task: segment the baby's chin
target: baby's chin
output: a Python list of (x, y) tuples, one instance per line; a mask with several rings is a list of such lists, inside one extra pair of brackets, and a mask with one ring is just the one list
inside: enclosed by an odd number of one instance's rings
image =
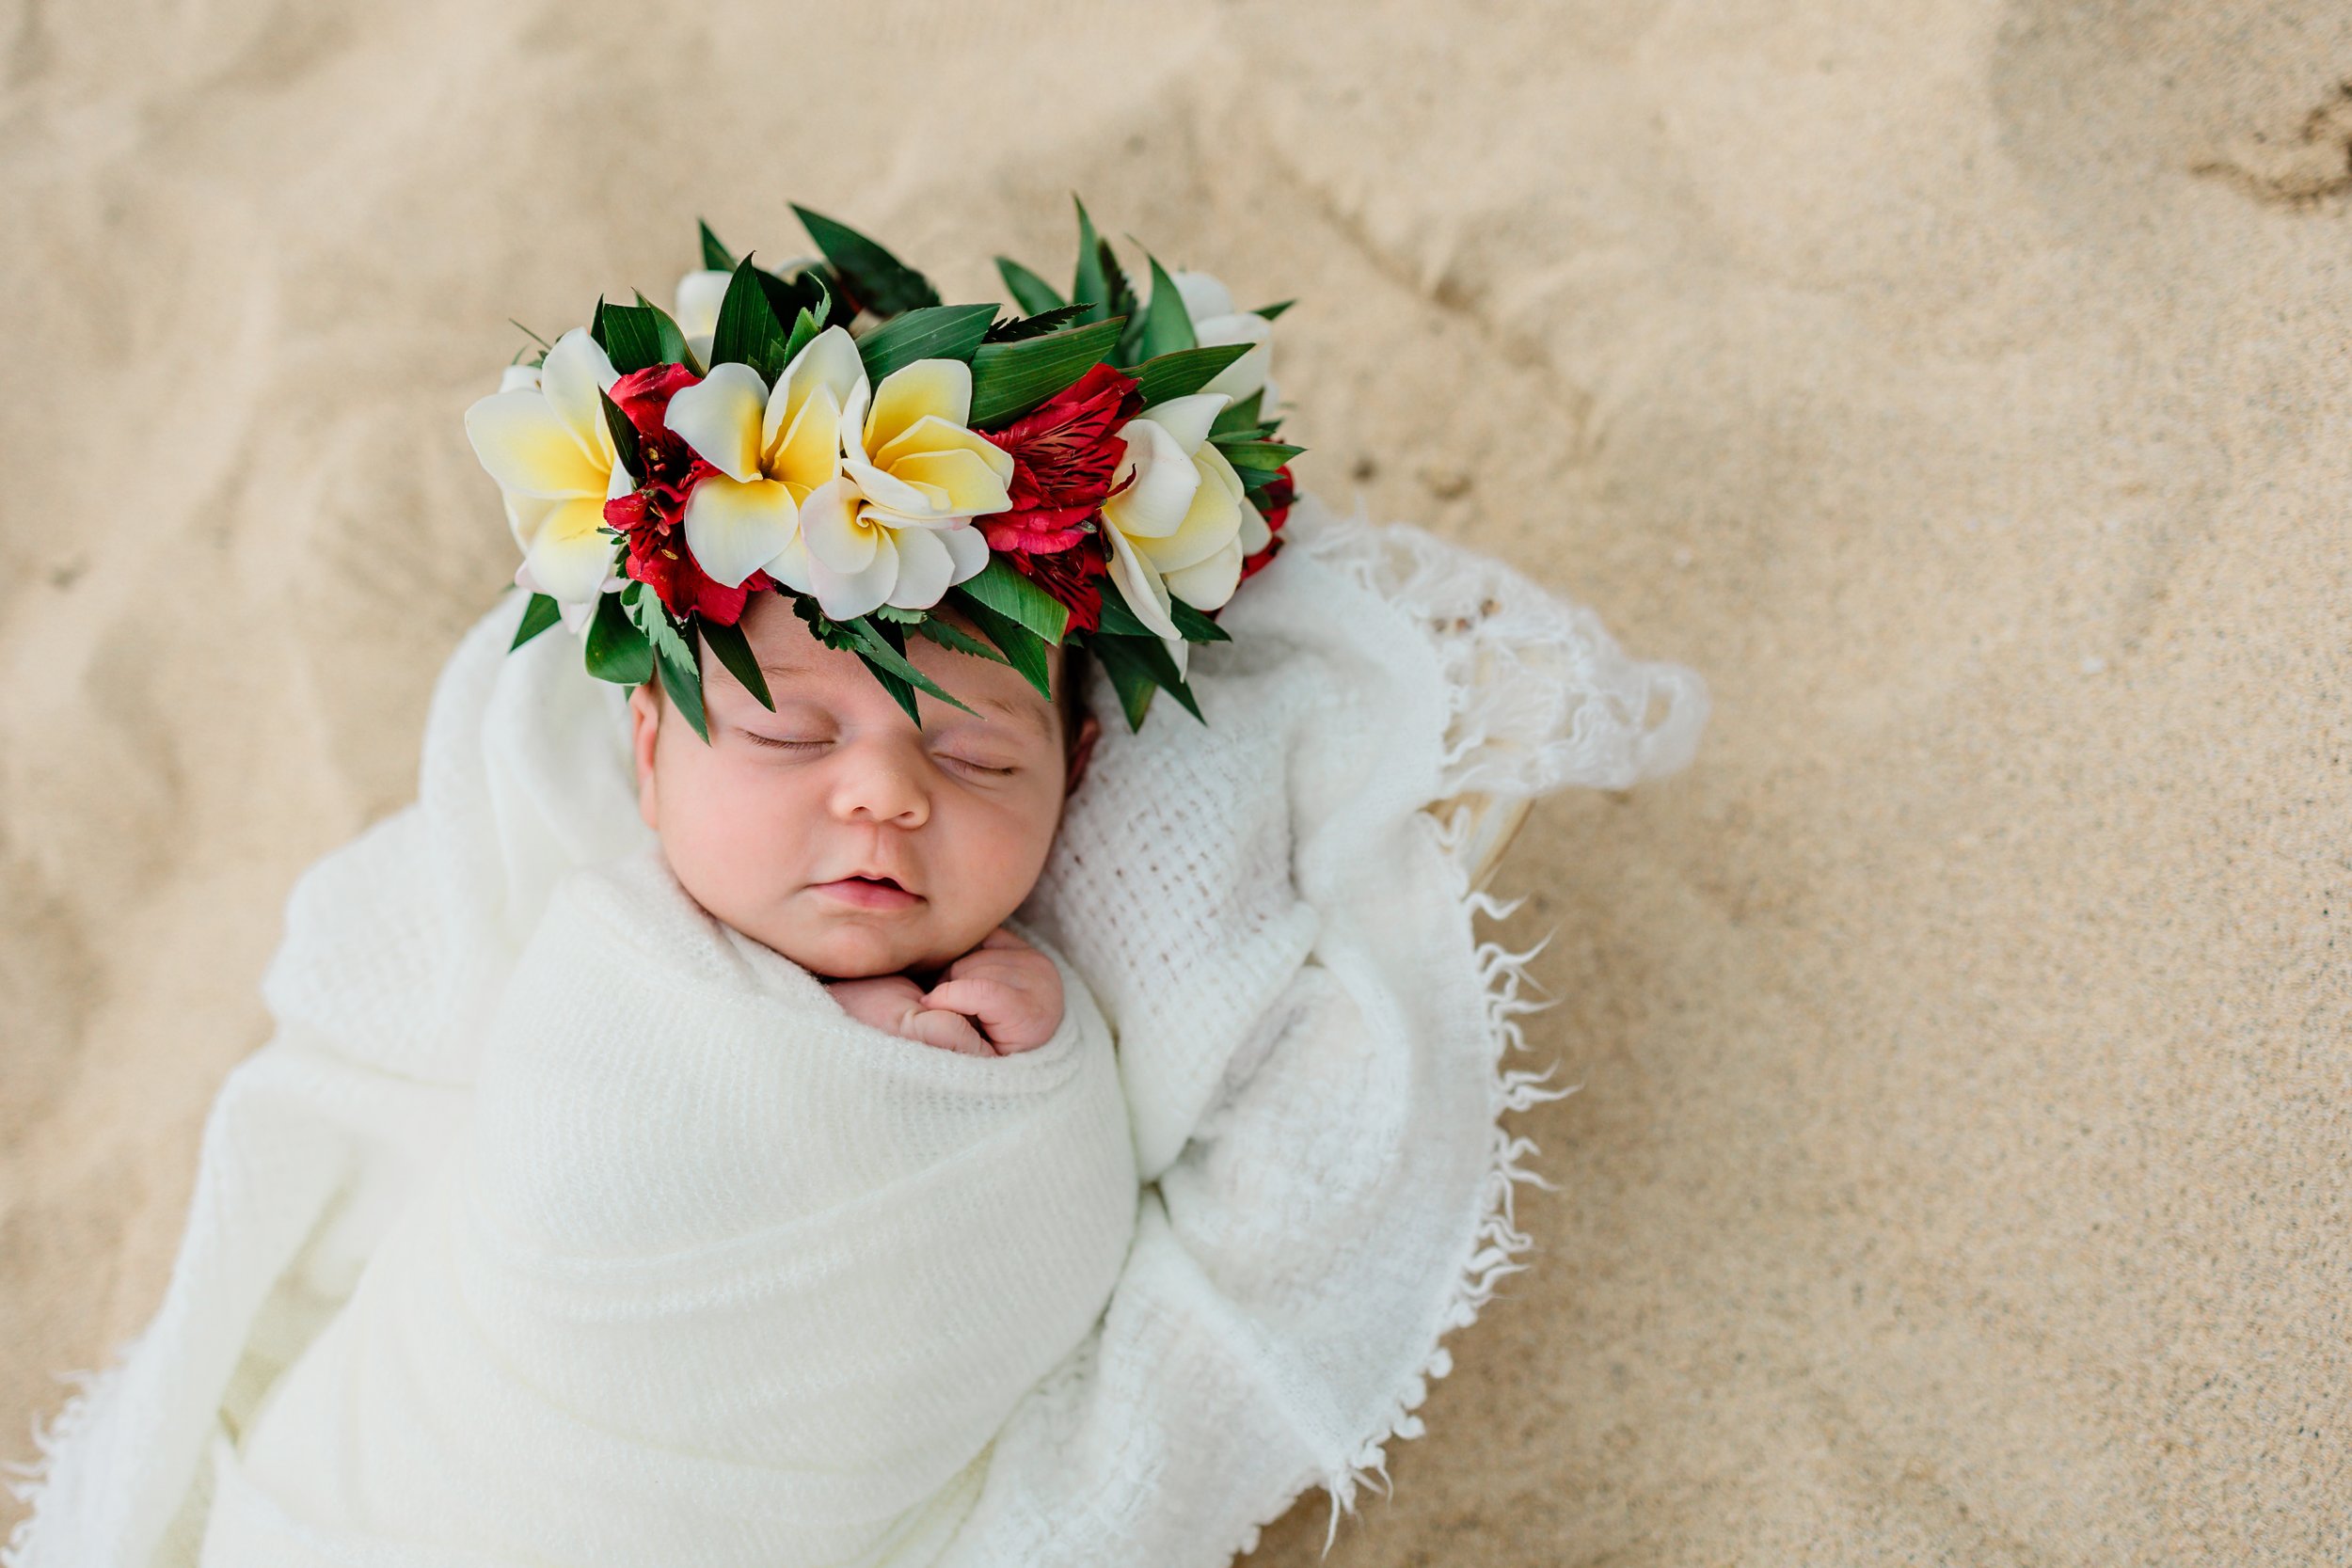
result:
[(765, 930), (749, 924), (736, 927), (821, 979), (858, 979), (944, 967), (979, 939), (951, 951), (942, 951), (943, 940), (923, 922), (911, 916), (893, 921), (847, 916), (771, 922)]

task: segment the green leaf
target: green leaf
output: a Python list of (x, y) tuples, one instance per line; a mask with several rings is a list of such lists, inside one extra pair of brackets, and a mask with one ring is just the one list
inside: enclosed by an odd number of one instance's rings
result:
[(1231, 636), (1207, 613), (1181, 600), (1171, 597), (1170, 611), (1171, 620), (1187, 642), (1231, 641)]
[(1125, 602), (1122, 590), (1114, 588), (1104, 592), (1099, 625), (1099, 636), (1155, 636)]
[(831, 293), (818, 266), (809, 266), (788, 278), (765, 269), (759, 270), (758, 278), (779, 323), (794, 323), (803, 312), (808, 312), (821, 326), (832, 311)]
[(1287, 299), (1266, 307), (1263, 307), (1252, 312), (1270, 322), (1278, 318), (1295, 303), (1295, 299)]
[(634, 425), (607, 392), (600, 390), (599, 395), (606, 421), (619, 459), (622, 465), (633, 478), (639, 474), (640, 455), (638, 435)]
[(1089, 648), (1111, 683), (1131, 730), (1139, 730), (1161, 683), (1154, 679), (1150, 668), (1133, 652), (1136, 639), (1097, 638), (1089, 641)]
[(1050, 644), (1018, 622), (966, 594), (961, 586), (950, 591), (962, 610), (1005, 656), (1005, 659), (1043, 696), (1052, 701)]
[(1069, 610), (1040, 585), (1009, 565), (993, 552), (984, 569), (958, 586), (959, 593), (1010, 619), (1051, 644), (1060, 642), (1067, 629)]
[(1086, 304), (1095, 308), (1086, 319), (1092, 321), (1101, 320), (1112, 313), (1107, 308), (1111, 296), (1104, 267), (1104, 258), (1106, 252), (1082, 201), (1073, 196), (1079, 226), (1079, 252), (1071, 297), (1073, 303)]
[(1087, 314), (1088, 307), (1063, 304), (1035, 314), (998, 321), (990, 326), (986, 341), (992, 343), (1019, 341), (1045, 335), (1078, 323)]
[(1106, 652), (1102, 644), (1095, 644), (1099, 663), (1113, 686), (1131, 731), (1139, 730), (1157, 689), (1147, 673), (1132, 661), (1114, 652)]
[(701, 685), (700, 660), (691, 626), (683, 632), (672, 619), (657, 594), (642, 583), (630, 583), (619, 595), (630, 620), (649, 642), (663, 689), (679, 706), (691, 726), (707, 743), (709, 739)]
[(858, 305), (830, 266), (820, 260), (809, 264), (802, 276), (819, 281), (827, 290), (827, 314), (819, 319), (823, 325), (841, 325), (846, 331), (855, 323), (858, 312)]
[(733, 272), (737, 265), (737, 261), (722, 243), (707, 222), (698, 220), (699, 234), (704, 268), (709, 270)]
[[(1119, 591), (1104, 592), (1100, 621), (1100, 635), (1147, 638), (1156, 641), (1163, 640), (1138, 618)], [(1171, 597), (1168, 609), (1170, 617), (1184, 641), (1190, 642), (1231, 641), (1231, 637), (1209, 615), (1182, 600)]]
[[(842, 623), (860, 641), (862, 653), (869, 661), (880, 665), (902, 681), (968, 713), (973, 711), (969, 706), (945, 690), (910, 662), (866, 617)], [(910, 704), (909, 711), (920, 728), (920, 719)]]
[(618, 591), (620, 599), (630, 619), (647, 638), (658, 656), (668, 654), (689, 664), (699, 663), (658, 596), (648, 585), (633, 580), (627, 583)]
[(1145, 360), (1134, 372), (1140, 382), (1145, 407), (1200, 390), (1226, 368), (1256, 345), (1248, 342), (1186, 349)]
[(530, 598), (514, 639), (510, 643), (510, 652), (522, 647), (560, 620), (560, 608), (554, 598), (547, 594), (534, 593)]
[(818, 602), (813, 594), (783, 590), (783, 594), (798, 617), (809, 627), (812, 636), (828, 647), (840, 651), (856, 652), (859, 646), (857, 640), (842, 623), (834, 621), (824, 614)]
[(1162, 264), (1147, 253), (1152, 280), (1152, 292), (1139, 345), (1139, 356), (1145, 359), (1199, 346), (1197, 337), (1180, 293)]
[(1008, 664), (1011, 661), (996, 649), (948, 623), (930, 615), (907, 623), (913, 631), (950, 649), (996, 662)]
[(1211, 437), (1245, 432), (1255, 432), (1259, 427), (1263, 392), (1262, 388), (1244, 399), (1229, 404), (1215, 420), (1210, 428)]
[(711, 365), (737, 362), (747, 364), (771, 385), (786, 362), (787, 333), (770, 297), (765, 276), (747, 256), (738, 266), (722, 301), (711, 347)]
[(1247, 489), (1261, 487), (1276, 479), (1279, 468), (1306, 448), (1279, 443), (1212, 437), (1213, 442), (1227, 458)]
[(739, 625), (723, 625), (705, 619), (701, 623), (702, 639), (737, 680), (768, 710), (773, 711), (774, 705), (762, 672)]
[(1257, 442), (1216, 437), (1213, 432), (1212, 440), (1235, 467), (1248, 466), (1272, 470), (1279, 467), (1306, 450), (1302, 447), (1279, 443)]
[(836, 274), (860, 302), (879, 315), (889, 316), (941, 304), (938, 293), (927, 278), (903, 263), (879, 244), (843, 224), (795, 204), (792, 208)]
[(698, 665), (693, 663), (682, 663), (666, 653), (656, 660), (663, 690), (677, 706), (694, 731), (707, 743), (710, 741)]
[(1146, 324), (1137, 298), (1108, 241), (1104, 239), (1099, 245), (1109, 298), (1105, 309), (1108, 314), (1127, 317), (1127, 324), (1113, 361), (1123, 367), (1136, 363), (1145, 357), (1140, 348)]
[(1009, 258), (997, 256), (995, 264), (1010, 294), (1021, 309), (1033, 315), (1066, 306), (1062, 296), (1038, 275)]
[(662, 337), (655, 318), (660, 313), (647, 307), (600, 303), (593, 336), (605, 350), (615, 371), (624, 375), (664, 362)]
[(1134, 320), (1136, 301), (1134, 291), (1107, 239), (1098, 240), (1098, 248), (1106, 292), (1107, 313), (1131, 316), (1130, 330), (1139, 329), (1140, 323)]
[(920, 729), (920, 715), (914, 689), (893, 673), (866, 653), (862, 646), (855, 650), (867, 671)]
[(878, 386), (889, 373), (919, 359), (940, 357), (969, 362), (982, 343), (997, 308), (993, 304), (913, 309), (879, 325), (857, 342), (869, 379)]
[(638, 686), (653, 676), (655, 660), (651, 643), (630, 617), (617, 594), (600, 595), (586, 636), (585, 665), (591, 675), (614, 684), (630, 687)]
[(1083, 376), (1089, 369), (1108, 357), (1123, 326), (1123, 319), (1115, 317), (1084, 326), (1067, 329), (1018, 342), (982, 345), (972, 357), (973, 384), (970, 422), (976, 428), (1000, 423), (1026, 412)]
[(652, 304), (641, 292), (636, 292), (639, 309), (651, 312), (660, 341), (660, 363), (686, 365), (700, 372), (701, 367), (694, 365), (682, 330), (669, 314)]
[[(1127, 705), (1127, 693), (1120, 673), (1122, 666), (1140, 674), (1152, 684), (1168, 692), (1198, 720), (1202, 719), (1196, 698), (1178, 671), (1166, 643), (1155, 636), (1139, 637), (1099, 637), (1089, 641), (1089, 647), (1112, 677), (1115, 689), (1120, 690), (1123, 706)], [(1130, 712), (1131, 728), (1140, 725), (1140, 712)]]
[(804, 309), (796, 319), (786, 345), (783, 357), (785, 366), (788, 367), (809, 341), (824, 330), (821, 317)]

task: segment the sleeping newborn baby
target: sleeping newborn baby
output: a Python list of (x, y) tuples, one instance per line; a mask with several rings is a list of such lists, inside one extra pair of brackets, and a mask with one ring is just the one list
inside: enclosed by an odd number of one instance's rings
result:
[(758, 594), (742, 623), (774, 703), (772, 712), (706, 655), (708, 743), (651, 687), (632, 695), (628, 717), (640, 811), (656, 842), (558, 884), (487, 1024), (467, 1126), (375, 1250), (349, 1300), (263, 1396), (245, 1432), (214, 1443), (215, 1491), (200, 1560), (209, 1568), (371, 1566), (927, 1564), (944, 1552), (980, 1490), (994, 1433), (1023, 1396), (1081, 1345), (1108, 1298), (1133, 1236), (1139, 1190), (1107, 1023), (1073, 970), (1011, 919), (1038, 879), (1097, 731), (1057, 669), (1057, 704), (1009, 667), (910, 637), (908, 657), (973, 713), (924, 697), (919, 730), (854, 656), (820, 644), (780, 594)]
[[(916, 666), (977, 711), (967, 714), (925, 696), (920, 732), (853, 656), (825, 648), (778, 594), (755, 595), (743, 622), (775, 705), (771, 712), (716, 663), (705, 685), (710, 741), (705, 743), (650, 683), (637, 689), (630, 705), (641, 811), (681, 885), (707, 912), (822, 976), (853, 1018), (956, 1052), (1000, 1054), (1041, 1046), (1061, 1018), (1061, 990), (1054, 964), (1001, 924), (1038, 879), (1067, 793), (1076, 785), (1100, 727), (1057, 673), (1058, 702), (1049, 703), (1009, 666), (949, 652), (926, 638), (910, 640)], [(928, 992), (915, 977), (944, 973), (944, 980)]]

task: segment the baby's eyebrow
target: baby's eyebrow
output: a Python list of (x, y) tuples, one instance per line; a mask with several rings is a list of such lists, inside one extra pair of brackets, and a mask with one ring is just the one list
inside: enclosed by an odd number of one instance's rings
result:
[[(985, 695), (966, 698), (958, 692), (959, 698), (974, 707), (992, 711), (1024, 723), (1038, 735), (1051, 736), (1052, 726), (1039, 705)], [(804, 663), (772, 656), (761, 660), (758, 667), (766, 674), (781, 677), (803, 675), (809, 673), (809, 667)]]
[(961, 699), (972, 706), (991, 710), (1017, 721), (1025, 721), (1028, 727), (1041, 734), (1050, 734), (1050, 726), (1036, 705), (1026, 705), (1005, 699), (987, 696), (977, 696)]

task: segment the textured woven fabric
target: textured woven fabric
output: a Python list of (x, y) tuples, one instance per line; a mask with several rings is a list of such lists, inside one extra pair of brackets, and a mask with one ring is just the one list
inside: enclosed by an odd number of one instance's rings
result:
[(493, 1015), (464, 1132), (373, 1257), (353, 1298), (275, 1387), (238, 1445), (215, 1443), (217, 1489), (201, 1560), (207, 1568), (389, 1561), (384, 1547), (463, 1549), (489, 1561), (765, 1567), (932, 1560), (970, 1503), (993, 1432), (1026, 1390), (1071, 1352), (1101, 1311), (1129, 1246), (1138, 1194), (1108, 1029), (1073, 974), (1061, 1027), (1040, 1048), (1002, 1059), (940, 1051), (854, 1022), (807, 972), (721, 927), (691, 903), (652, 847), (560, 883)]
[[(1233, 641), (1193, 650), (1205, 730), (1163, 698), (1140, 734), (1110, 721), (1022, 922), (1082, 980), (1108, 1021), (1141, 1191), (1108, 1305), (1017, 1399), (975, 1467), (935, 1480), (949, 1502), (884, 1553), (964, 1567), (1223, 1564), (1308, 1485), (1330, 1487), (1337, 1515), (1448, 1363), (1440, 1337), (1470, 1322), (1521, 1247), (1510, 1198), (1530, 1149), (1498, 1117), (1552, 1094), (1537, 1073), (1508, 1069), (1524, 958), (1476, 939), (1472, 917), (1506, 910), (1470, 886), (1469, 814), (1428, 809), (1470, 793), (1508, 800), (1575, 784), (1618, 788), (1686, 762), (1705, 717), (1705, 689), (1688, 671), (1626, 659), (1596, 621), (1502, 565), (1411, 530), (1335, 517), (1307, 496), (1293, 512), (1286, 548), (1222, 612)], [(558, 635), (505, 655), (518, 605), (485, 617), (444, 672), (428, 729), (420, 802), (320, 863), (299, 884), (265, 989), (279, 1032), (225, 1083), (207, 1130), (196, 1197), (173, 1281), (151, 1325), (57, 1422), (33, 1518), (7, 1559), (13, 1568), (192, 1563), (215, 1496), (251, 1479), (215, 1464), (324, 1333), (350, 1337), (361, 1272), (420, 1227), (491, 1094), (501, 1004), (542, 925), (568, 920), (579, 871), (642, 858), (616, 691), (587, 679)], [(762, 1380), (702, 1365), (654, 1375), (689, 1385), (567, 1390), (681, 1434), (742, 1431), (729, 1396)], [(600, 1541), (529, 1551), (475, 1539), (461, 1552), (350, 1558), (373, 1563), (639, 1562)], [(691, 1227), (757, 1200), (767, 1175), (728, 1164), (749, 1194), (681, 1193), (638, 1224)], [(669, 1561), (736, 1561), (727, 1522), (678, 1516)], [(686, 1094), (669, 1114), (724, 1117), (723, 1101)], [(536, 1389), (587, 1373), (520, 1366)]]

